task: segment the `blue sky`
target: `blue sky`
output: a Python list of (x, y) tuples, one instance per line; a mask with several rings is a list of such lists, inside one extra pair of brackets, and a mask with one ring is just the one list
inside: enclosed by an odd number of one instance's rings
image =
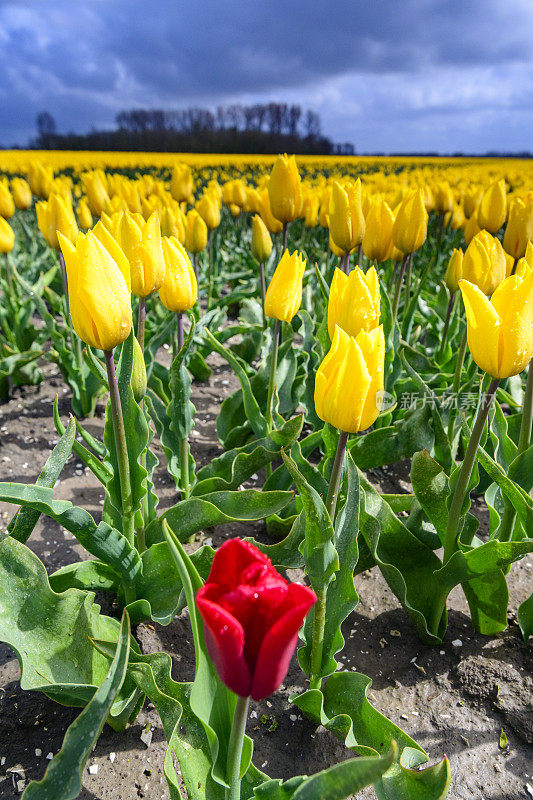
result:
[(533, 150), (533, 0), (307, 0), (18, 0), (0, 0), (0, 146), (26, 143), (35, 133), (35, 114), (46, 109), (54, 115), (60, 132), (112, 127), (117, 112), (134, 107), (181, 108), (192, 104), (211, 107), (232, 102), (292, 101), (320, 112), (323, 132), (335, 141), (352, 141), (358, 152)]

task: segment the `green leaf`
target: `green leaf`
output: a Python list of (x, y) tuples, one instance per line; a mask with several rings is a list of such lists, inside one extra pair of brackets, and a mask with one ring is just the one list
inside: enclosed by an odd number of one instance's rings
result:
[(446, 756), (437, 764), (432, 767), (421, 770), (420, 766), (427, 761), (418, 751), (411, 748), (405, 748), (400, 758), (383, 777), (376, 782), (374, 787), (378, 800), (445, 800), (448, 793), (451, 778), (450, 765)]
[(75, 800), (82, 788), (81, 776), (87, 760), (96, 744), (115, 699), (125, 679), (130, 647), (130, 626), (128, 614), (124, 610), (118, 638), (118, 643), (115, 656), (109, 668), (108, 674), (85, 708), (67, 730), (61, 749), (48, 765), (44, 778), (38, 782), (32, 781), (27, 787), (23, 795), (24, 800)]
[(403, 419), (396, 421), (393, 425), (373, 430), (361, 436), (353, 438), (348, 447), (357, 466), (363, 471), (409, 458), (416, 452), (423, 449), (432, 450), (435, 439), (431, 425), (432, 413), (427, 405), (408, 413)]
[(448, 517), (449, 483), (443, 469), (429, 454), (426, 449), (413, 455), (411, 466), (411, 481), (415, 495), (422, 508), (435, 529), (443, 545), (445, 540)]
[[(72, 449), (80, 459), (93, 473), (104, 487), (112, 476), (112, 470), (107, 467), (92, 453), (74, 438)], [(60, 419), (58, 407), (58, 396), (56, 395), (53, 407), (53, 414), (54, 424), (57, 431), (61, 436), (65, 433), (66, 429)], [(82, 428), (76, 420), (76, 425), (77, 429)]]
[[(0, 640), (10, 645), (15, 651), (21, 666), (21, 689), (41, 690), (50, 698), (66, 705), (84, 706), (92, 697), (108, 672), (108, 661), (90, 645), (89, 637), (117, 642), (119, 622), (99, 613), (100, 609), (94, 602), (94, 593), (71, 588), (63, 593), (52, 592), (44, 566), (26, 546), (9, 537), (0, 544)], [(129, 681), (123, 688), (110, 713), (109, 722), (114, 728), (123, 728), (127, 721), (123, 715), (126, 707), (126, 718), (133, 713), (135, 688)]]
[[(72, 451), (76, 430), (75, 419), (71, 417), (67, 428), (58, 443), (54, 448), (36, 481), (35, 485), (53, 488), (62, 470)], [(28, 507), (20, 508), (7, 527), (8, 533), (15, 539), (23, 543), (30, 537), (40, 516), (40, 512)]]
[(294, 462), (286, 453), (282, 451), (283, 460), (293, 479), (302, 502), (305, 522), (305, 568), (312, 588), (319, 591), (328, 585), (339, 567), (339, 560), (334, 544), (334, 531), (330, 517), (320, 496), (309, 484), (298, 470)]
[(523, 638), (527, 642), (530, 637), (533, 636), (533, 593), (518, 607), (518, 622)]
[(209, 330), (205, 328), (204, 333), (204, 337), (212, 348), (228, 361), (238, 378), (241, 385), (242, 395), (246, 417), (250, 423), (257, 438), (263, 438), (267, 435), (268, 431), (266, 420), (258, 404), (252, 391), (249, 378), (237, 357), (228, 349), (221, 345)]
[(502, 569), (462, 583), (462, 587), (469, 606), (473, 626), (476, 631), (487, 636), (493, 636), (507, 628), (507, 614), (509, 594), (506, 579)]
[(162, 528), (165, 519), (180, 540), (185, 542), (191, 536), (201, 530), (227, 522), (258, 520), (279, 512), (293, 499), (293, 493), (281, 491), (265, 492), (251, 489), (234, 492), (215, 492), (200, 498), (193, 497), (178, 503), (148, 525), (146, 529), (146, 540), (148, 545), (164, 540)]
[(64, 566), (49, 576), (50, 587), (56, 592), (60, 593), (70, 588), (85, 589), (94, 591), (109, 590), (118, 590), (120, 583), (120, 576), (108, 565), (100, 561), (92, 560), (87, 560)]
[(12, 483), (0, 483), (0, 501), (7, 502), (23, 506), (45, 514), (55, 520), (74, 535), (86, 550), (112, 567), (126, 583), (132, 583), (141, 567), (140, 556), (119, 531), (102, 522), (97, 525), (91, 515), (84, 509), (72, 505), (70, 501), (54, 500), (52, 488)]
[(394, 745), (384, 757), (361, 757), (341, 762), (309, 777), (300, 776), (292, 778), (285, 782), (278, 780), (272, 780), (258, 786), (255, 790), (254, 797), (258, 800), (345, 800), (367, 786), (376, 782), (392, 765), (396, 756), (396, 748)]
[(284, 423), (280, 429), (272, 431), (266, 438), (253, 441), (242, 447), (227, 451), (218, 458), (214, 459), (197, 473), (197, 483), (193, 490), (192, 494), (198, 496), (221, 490), (235, 490), (246, 480), (267, 464), (280, 457), (281, 447), (289, 447), (297, 439), (301, 432), (304, 419), (303, 414), (298, 416)]
[(167, 411), (170, 421), (170, 430), (174, 433), (178, 440), (187, 439), (193, 427), (195, 408), (190, 399), (191, 395), (191, 378), (185, 363), (192, 346), (195, 326), (194, 321), (191, 315), (191, 326), (185, 341), (172, 363), (170, 369), (170, 383), (171, 399)]

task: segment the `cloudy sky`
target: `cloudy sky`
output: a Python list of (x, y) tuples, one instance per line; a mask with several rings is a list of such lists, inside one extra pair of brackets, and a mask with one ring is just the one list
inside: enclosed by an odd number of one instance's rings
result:
[(180, 108), (193, 104), (212, 107), (231, 102), (293, 101), (320, 112), (323, 132), (335, 141), (353, 141), (357, 152), (440, 151), (533, 150), (533, 0), (83, 0), (0, 0), (0, 145), (25, 144), (35, 133), (35, 114), (46, 109), (55, 117), (60, 132), (112, 127), (118, 111), (135, 107)]

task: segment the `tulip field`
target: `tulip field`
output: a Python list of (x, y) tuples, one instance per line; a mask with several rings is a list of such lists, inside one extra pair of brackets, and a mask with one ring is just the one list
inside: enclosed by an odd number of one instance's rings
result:
[(428, 800), (533, 797), (532, 657), (533, 617), (533, 165), (529, 160), (252, 156), (0, 150), (0, 799), (63, 800), (117, 797), (182, 800)]

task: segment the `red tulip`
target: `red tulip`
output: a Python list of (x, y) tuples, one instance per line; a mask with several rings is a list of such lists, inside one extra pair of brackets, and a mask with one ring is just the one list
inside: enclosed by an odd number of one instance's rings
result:
[(232, 539), (221, 546), (215, 555), (207, 583), (197, 592), (196, 603), (204, 622), (206, 646), (221, 680), (230, 690), (243, 697), (251, 696), (255, 700), (263, 699), (277, 690), (285, 678), (297, 640), (299, 629), (307, 612), (316, 601), (316, 596), (312, 590), (300, 584), (287, 582), (273, 567), (270, 560), (255, 547), (239, 539)]

